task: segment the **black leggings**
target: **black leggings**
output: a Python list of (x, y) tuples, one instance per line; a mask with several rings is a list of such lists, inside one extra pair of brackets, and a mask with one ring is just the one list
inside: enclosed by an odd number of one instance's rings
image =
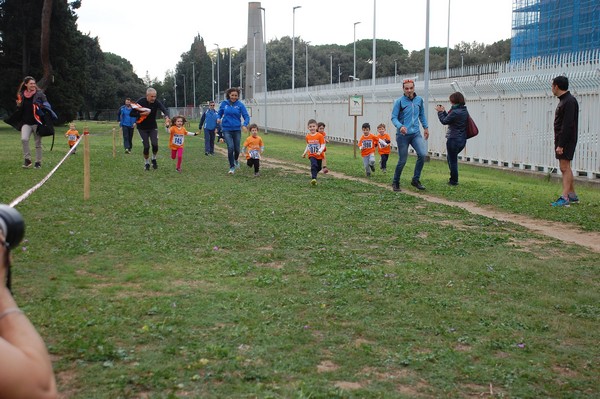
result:
[(158, 150), (158, 129), (154, 129), (144, 130), (137, 128), (143, 143), (143, 153), (146, 159), (148, 157), (150, 148), (150, 142), (152, 146), (152, 150), (153, 154), (157, 154)]
[(258, 159), (253, 159), (251, 158), (247, 160), (247, 164), (249, 167), (254, 166), (254, 172), (257, 173), (259, 172), (260, 162), (260, 160)]

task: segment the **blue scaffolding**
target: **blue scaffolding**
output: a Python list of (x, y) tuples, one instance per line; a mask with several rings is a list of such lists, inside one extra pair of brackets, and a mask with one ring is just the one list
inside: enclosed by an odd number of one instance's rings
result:
[(600, 1), (596, 0), (513, 0), (513, 12), (511, 50), (511, 61), (521, 60), (536, 57), (600, 49)]

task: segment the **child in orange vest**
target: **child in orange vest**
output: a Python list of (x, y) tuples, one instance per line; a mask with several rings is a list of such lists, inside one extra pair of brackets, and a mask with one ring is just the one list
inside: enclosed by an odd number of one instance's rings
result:
[(306, 136), (307, 147), (301, 157), (305, 158), (307, 153), (311, 164), (311, 185), (317, 185), (317, 173), (322, 170), (323, 153), (326, 147), (325, 143), (325, 139), (323, 135), (317, 131), (317, 121), (311, 118), (307, 123), (309, 132)]
[[(71, 149), (74, 145), (75, 145), (78, 140), (80, 136), (79, 132), (76, 129), (76, 127), (74, 123), (70, 123), (69, 126), (69, 130), (65, 133), (65, 137), (69, 138), (68, 139), (68, 144)], [(76, 154), (76, 149), (72, 151), (72, 155)]]
[(171, 119), (172, 124), (169, 129), (170, 137), (169, 142), (169, 146), (171, 150), (171, 158), (174, 159), (177, 157), (177, 164), (176, 168), (177, 172), (181, 172), (181, 166), (183, 153), (184, 143), (184, 137), (187, 135), (192, 135), (196, 137), (197, 133), (188, 132), (183, 126), (186, 121), (185, 117), (178, 115)]
[(378, 137), (370, 132), (370, 123), (363, 123), (362, 128), (363, 134), (359, 140), (358, 146), (361, 151), (361, 155), (363, 158), (363, 162), (367, 177), (371, 177), (371, 172), (375, 172), (375, 148), (378, 144)]
[(259, 171), (261, 154), (263, 153), (264, 149), (264, 144), (261, 137), (258, 136), (258, 126), (255, 124), (250, 124), (248, 128), (251, 135), (247, 138), (243, 144), (242, 153), (246, 155), (247, 163), (248, 167), (254, 167), (254, 176), (257, 177), (261, 175)]
[(387, 165), (387, 161), (391, 152), (391, 139), (390, 135), (386, 131), (386, 125), (382, 123), (377, 126), (377, 130), (378, 134), (377, 136), (378, 140), (378, 144), (377, 149), (380, 156), (380, 168), (383, 173), (387, 172), (386, 171)]

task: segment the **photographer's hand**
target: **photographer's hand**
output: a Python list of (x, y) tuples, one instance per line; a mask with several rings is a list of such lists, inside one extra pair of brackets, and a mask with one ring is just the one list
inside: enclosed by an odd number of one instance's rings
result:
[(11, 294), (5, 285), (7, 268), (8, 250), (4, 244), (4, 237), (0, 234), (0, 303), (0, 398), (57, 398), (56, 385), (51, 363), (45, 344), (29, 320), (18, 307)]

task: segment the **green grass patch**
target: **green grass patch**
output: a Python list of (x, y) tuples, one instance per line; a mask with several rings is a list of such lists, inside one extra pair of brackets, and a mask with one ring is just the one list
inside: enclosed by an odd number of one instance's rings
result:
[[(125, 155), (119, 146), (113, 159), (111, 124), (91, 124), (91, 199), (83, 202), (83, 147), (67, 161), (43, 187), (17, 207), (27, 220), (26, 240), (15, 251), (13, 285), (16, 297), (45, 339), (54, 360), (60, 390), (69, 398), (168, 398), (189, 397), (274, 398), (555, 397), (594, 398), (599, 390), (598, 377), (600, 298), (598, 254), (534, 234), (522, 227), (475, 215), (458, 208), (428, 203), (418, 198), (357, 181), (320, 177), (317, 187), (310, 187), (308, 161), (302, 158), (303, 140), (274, 134), (264, 135), (266, 157), (304, 165), (304, 173), (291, 172), (276, 166), (263, 168), (259, 179), (246, 166), (230, 177), (225, 156), (204, 156), (202, 137), (187, 137), (182, 173), (177, 173), (162, 133), (158, 170), (144, 171), (139, 139), (135, 140), (133, 154)], [(461, 164), (461, 186), (448, 189), (446, 163), (434, 160), (425, 166), (423, 180), (432, 195), (480, 204), (541, 219), (572, 222), (584, 229), (599, 231), (597, 189), (578, 186), (582, 205), (552, 210), (548, 204), (561, 187), (555, 182)], [(21, 169), (20, 135), (3, 127), (0, 131), (1, 202), (8, 203), (41, 179), (69, 148), (58, 136), (54, 152), (45, 151), (43, 170)], [(332, 142), (327, 152), (330, 169), (362, 178), (362, 160), (352, 158), (353, 148)], [(414, 162), (411, 158), (401, 184), (407, 189)], [(373, 181), (391, 183), (391, 174), (374, 173)], [(397, 160), (392, 155), (389, 171)]]

